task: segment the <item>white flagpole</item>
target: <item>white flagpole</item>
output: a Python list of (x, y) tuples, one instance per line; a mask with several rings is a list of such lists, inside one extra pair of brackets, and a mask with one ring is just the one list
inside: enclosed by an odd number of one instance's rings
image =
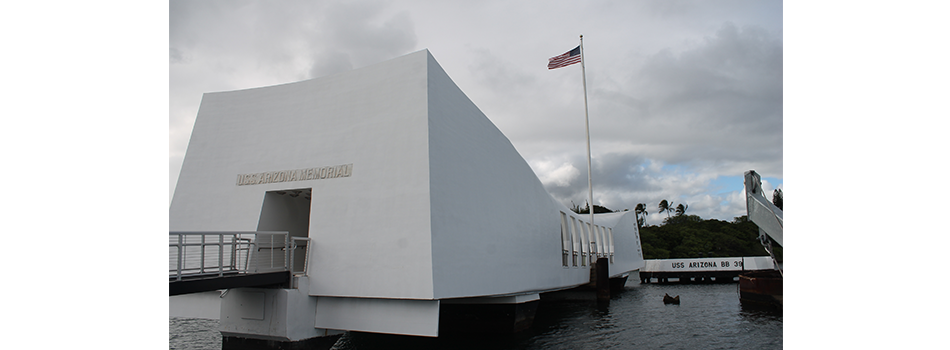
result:
[[(587, 150), (588, 172), (589, 198), (589, 209), (590, 221), (589, 234), (592, 238), (595, 229), (594, 220), (594, 205), (592, 197), (592, 177), (590, 137), (589, 124), (588, 102), (587, 98), (586, 75), (586, 70), (584, 56), (583, 39), (583, 35), (580, 35), (580, 48), (582, 71), (582, 75), (584, 91), (585, 111), (585, 122), (587, 134)], [(591, 258), (593, 261), (593, 254), (591, 254)]]

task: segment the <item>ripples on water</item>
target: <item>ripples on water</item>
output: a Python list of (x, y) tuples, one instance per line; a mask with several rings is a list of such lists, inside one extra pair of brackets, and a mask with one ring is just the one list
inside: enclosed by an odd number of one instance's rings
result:
[(219, 331), (219, 320), (214, 320), (198, 319), (170, 318), (169, 335), (169, 349), (221, 349), (222, 345), (222, 337)]
[[(677, 285), (639, 284), (633, 275), (624, 292), (614, 296), (608, 307), (599, 307), (594, 301), (542, 301), (533, 326), (530, 330), (513, 335), (427, 338), (352, 332), (345, 334), (333, 348), (341, 350), (394, 349), (695, 349), (781, 349), (783, 342), (783, 318), (780, 312), (744, 308), (739, 305), (737, 283), (702, 285)], [(170, 319), (169, 349), (221, 349), (221, 339), (217, 320), (183, 319)], [(664, 305), (661, 299), (667, 293), (681, 298), (681, 305)]]

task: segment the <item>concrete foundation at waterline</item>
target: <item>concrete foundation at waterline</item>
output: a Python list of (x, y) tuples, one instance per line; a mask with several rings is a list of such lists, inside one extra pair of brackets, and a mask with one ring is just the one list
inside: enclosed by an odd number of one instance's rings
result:
[(333, 335), (296, 341), (285, 341), (267, 340), (234, 336), (222, 336), (222, 350), (258, 350), (262, 349), (277, 350), (327, 350), (332, 348), (342, 335), (343, 333)]
[[(344, 331), (314, 328), (317, 299), (308, 295), (308, 284), (307, 277), (296, 277), (299, 289), (239, 288), (229, 290), (221, 296), (220, 330), (225, 344), (256, 344), (262, 341), (276, 344), (287, 343), (283, 345), (305, 341), (312, 343), (312, 339), (340, 335)], [(279, 350), (287, 347), (278, 345)]]
[(460, 300), (443, 300), (440, 306), (439, 329), (440, 335), (466, 334), (478, 333), (483, 334), (506, 334), (519, 332), (531, 328), (541, 297), (537, 294), (528, 295), (497, 298), (479, 298)]
[[(331, 330), (301, 326), (320, 321), (314, 319), (318, 298), (304, 299), (294, 295), (306, 295), (294, 289), (268, 289), (242, 288), (229, 291), (223, 298), (221, 320), (222, 348), (226, 350), (265, 349), (330, 349), (344, 332), (339, 330)], [(467, 298), (435, 301), (439, 316), (438, 335), (481, 334), (509, 334), (523, 331), (531, 327), (540, 301), (538, 293), (520, 296)], [(354, 317), (361, 318), (360, 311), (351, 309)], [(391, 317), (400, 317), (397, 311)]]

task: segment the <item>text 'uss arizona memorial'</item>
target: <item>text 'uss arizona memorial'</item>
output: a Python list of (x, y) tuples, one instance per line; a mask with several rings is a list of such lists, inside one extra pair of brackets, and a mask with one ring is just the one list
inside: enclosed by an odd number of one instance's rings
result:
[(266, 172), (247, 174), (237, 174), (237, 186), (275, 183), (295, 181), (300, 181), (322, 179), (344, 177), (348, 177), (352, 174), (353, 163), (341, 165), (278, 171)]

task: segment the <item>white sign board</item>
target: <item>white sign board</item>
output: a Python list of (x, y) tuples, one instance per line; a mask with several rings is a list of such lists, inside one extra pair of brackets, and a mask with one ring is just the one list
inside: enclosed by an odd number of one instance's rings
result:
[(707, 271), (733, 271), (752, 270), (775, 269), (770, 257), (718, 257), (716, 258), (672, 259), (667, 259), (645, 260), (645, 266), (642, 272), (684, 272)]

